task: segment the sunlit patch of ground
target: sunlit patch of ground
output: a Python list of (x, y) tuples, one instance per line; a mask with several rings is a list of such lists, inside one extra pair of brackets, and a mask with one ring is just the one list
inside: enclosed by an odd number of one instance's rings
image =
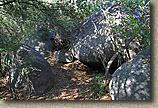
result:
[[(45, 95), (39, 96), (32, 96), (30, 97), (24, 96), (21, 94), (18, 99), (23, 100), (60, 100), (91, 100), (88, 98), (86, 98), (81, 95), (81, 91), (84, 90), (86, 90), (87, 87), (85, 81), (87, 82), (91, 80), (92, 78), (92, 74), (96, 73), (94, 72), (99, 70), (94, 70), (93, 70), (89, 68), (85, 65), (79, 61), (77, 60), (71, 63), (64, 64), (60, 63), (54, 62), (52, 56), (51, 55), (48, 59), (48, 61), (52, 67), (53, 72), (56, 74), (55, 80), (55, 84), (53, 88), (47, 93)], [(2, 90), (1, 90), (0, 95), (2, 97), (1, 100), (10, 100), (12, 99), (11, 95), (8, 91)], [(108, 93), (105, 94), (105, 95), (98, 99), (95, 100), (111, 100), (110, 94)], [(5, 86), (6, 82), (2, 85), (1, 83), (0, 87)], [(20, 95), (20, 93), (18, 94)]]

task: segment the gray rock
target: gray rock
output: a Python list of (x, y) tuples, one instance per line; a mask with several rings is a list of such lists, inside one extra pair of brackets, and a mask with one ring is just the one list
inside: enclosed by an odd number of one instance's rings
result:
[(66, 50), (62, 50), (60, 51), (56, 51), (53, 57), (53, 60), (56, 61), (67, 63), (74, 61), (73, 60), (73, 56), (65, 51)]
[(40, 35), (36, 36), (37, 35), (34, 36), (30, 35), (32, 36), (28, 36), (22, 39), (20, 43), (22, 43), (30, 46), (36, 50), (36, 51), (41, 52), (39, 53), (45, 57), (48, 57), (53, 49), (55, 48), (55, 44), (54, 41), (50, 40), (48, 37), (43, 35), (41, 37)]
[[(115, 52), (115, 47), (112, 41), (112, 39), (114, 40), (111, 29), (111, 24), (109, 23), (110, 19), (113, 19), (115, 25), (117, 25), (121, 23), (121, 18), (125, 16), (126, 16), (121, 10), (119, 7), (114, 5), (115, 6), (108, 7), (110, 8), (100, 10), (90, 17), (85, 20), (85, 21), (81, 23), (81, 29), (77, 35), (77, 32), (75, 32), (72, 36), (74, 40), (72, 46), (72, 53), (75, 58), (80, 60), (80, 61), (91, 65), (98, 66), (102, 66), (101, 63), (102, 65), (100, 58), (99, 59), (100, 53), (104, 58), (104, 60), (106, 64)], [(125, 39), (122, 39), (122, 41), (125, 41)], [(136, 53), (132, 53), (130, 54), (134, 54)], [(136, 46), (138, 46), (137, 44)]]
[(114, 100), (149, 100), (150, 98), (150, 48), (145, 49), (147, 50), (141, 52), (131, 60), (125, 63), (116, 70), (112, 76), (112, 78), (109, 85), (110, 93), (113, 101)]
[(10, 54), (8, 60), (5, 62), (7, 63), (9, 67), (9, 72), (8, 70), (7, 77), (8, 81), (11, 86), (12, 89), (17, 89), (21, 91), (26, 91), (27, 93), (30, 89), (31, 90), (30, 92), (35, 94), (36, 95), (40, 95), (47, 92), (48, 91), (53, 87), (54, 83), (54, 74), (52, 71), (50, 64), (46, 61), (42, 55), (31, 47), (27, 45), (19, 45), (18, 50), (15, 51)]

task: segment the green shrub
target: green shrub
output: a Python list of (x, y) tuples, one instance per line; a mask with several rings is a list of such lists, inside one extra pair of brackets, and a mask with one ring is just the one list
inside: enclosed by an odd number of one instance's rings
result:
[(102, 76), (104, 75), (95, 75), (97, 76), (93, 76), (92, 78), (93, 79), (88, 82), (86, 82), (86, 85), (87, 87), (84, 91), (83, 89), (81, 93), (83, 97), (88, 98), (96, 99), (101, 97), (102, 96), (106, 94), (108, 89), (107, 88), (107, 83), (105, 79), (106, 78)]
[[(122, 18), (121, 24), (117, 25), (114, 24), (112, 27), (112, 29), (115, 34), (116, 38), (119, 37), (126, 37), (126, 39), (128, 39), (132, 37), (132, 36), (136, 36), (134, 40), (137, 42), (139, 42), (142, 49), (144, 49), (148, 46), (150, 45), (150, 0), (116, 0), (115, 4), (121, 5), (119, 6), (122, 7), (123, 12), (127, 14), (127, 16)], [(122, 43), (121, 42), (120, 47), (122, 47), (124, 43)]]

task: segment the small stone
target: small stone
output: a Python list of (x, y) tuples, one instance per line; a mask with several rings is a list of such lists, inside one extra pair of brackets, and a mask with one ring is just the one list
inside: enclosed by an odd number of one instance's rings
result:
[(44, 97), (41, 97), (37, 98), (37, 100), (44, 100), (46, 98)]

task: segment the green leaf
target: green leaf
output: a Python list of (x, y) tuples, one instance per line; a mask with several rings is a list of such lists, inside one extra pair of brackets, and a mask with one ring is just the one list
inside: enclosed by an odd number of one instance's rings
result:
[(4, 48), (0, 48), (0, 52), (2, 52), (6, 50)]

